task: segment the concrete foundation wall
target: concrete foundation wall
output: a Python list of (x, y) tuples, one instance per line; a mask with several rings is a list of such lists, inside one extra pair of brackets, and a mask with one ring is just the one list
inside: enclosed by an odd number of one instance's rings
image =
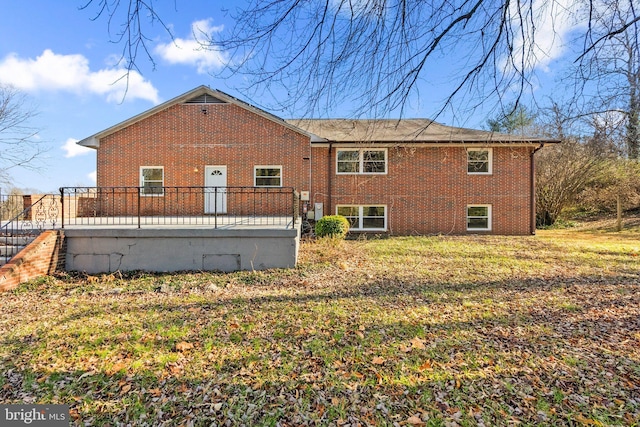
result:
[(272, 268), (290, 268), (296, 265), (299, 247), (299, 228), (283, 230), (273, 229), (138, 229), (127, 230), (101, 229), (70, 229), (65, 231), (67, 249), (66, 258), (66, 271), (80, 271), (92, 274), (119, 271), (134, 271), (139, 270), (153, 272), (197, 271), (215, 271), (260, 270)]

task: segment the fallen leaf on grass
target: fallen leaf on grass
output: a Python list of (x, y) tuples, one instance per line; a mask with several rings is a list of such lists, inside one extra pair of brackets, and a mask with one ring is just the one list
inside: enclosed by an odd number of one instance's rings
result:
[(156, 397), (159, 397), (162, 393), (162, 391), (158, 388), (148, 389), (148, 393)]
[(128, 359), (124, 359), (117, 362), (112, 366), (110, 370), (107, 371), (108, 375), (112, 375), (118, 372), (127, 368), (129, 364), (130, 361)]
[(377, 383), (380, 385), (382, 385), (383, 381), (383, 377), (377, 371), (373, 370), (373, 371), (377, 378)]
[(583, 416), (579, 414), (573, 418), (580, 423), (584, 425), (589, 425), (600, 426), (604, 425), (602, 423), (596, 420), (590, 419), (588, 419)]
[(414, 415), (414, 416), (409, 417), (406, 421), (406, 423), (412, 425), (417, 426), (421, 426), (425, 425), (425, 422), (422, 421), (422, 419)]
[(411, 341), (410, 339), (411, 346), (412, 348), (419, 349), (425, 349), (425, 340), (421, 339), (418, 337), (414, 337)]
[(186, 342), (182, 341), (184, 342), (177, 343), (176, 346), (176, 350), (179, 351), (183, 352), (194, 348), (194, 345), (190, 343)]
[(420, 371), (431, 370), (433, 369), (432, 364), (430, 360), (426, 360), (423, 364), (418, 367), (419, 372)]
[(385, 363), (385, 359), (381, 357), (377, 356), (373, 358), (372, 363), (376, 365), (381, 365)]

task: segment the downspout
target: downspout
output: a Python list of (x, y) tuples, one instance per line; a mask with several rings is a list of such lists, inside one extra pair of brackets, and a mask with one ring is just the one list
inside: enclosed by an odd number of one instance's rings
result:
[(536, 210), (535, 187), (535, 162), (534, 157), (535, 153), (544, 147), (544, 143), (541, 143), (538, 147), (532, 150), (530, 157), (530, 234), (535, 236), (536, 230)]
[(331, 169), (332, 161), (332, 151), (333, 145), (330, 141), (329, 145), (327, 171), (328, 194), (327, 209), (327, 215), (332, 215), (331, 205), (332, 203), (332, 167)]

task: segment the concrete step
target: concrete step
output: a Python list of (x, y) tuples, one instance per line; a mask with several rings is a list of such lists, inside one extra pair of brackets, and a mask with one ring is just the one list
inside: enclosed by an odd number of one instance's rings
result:
[(8, 262), (17, 254), (35, 239), (35, 237), (31, 237), (26, 240), (22, 238), (19, 239), (19, 244), (4, 244), (4, 241), (0, 246), (0, 267)]
[(14, 256), (20, 250), (26, 246), (22, 245), (0, 245), (0, 256)]

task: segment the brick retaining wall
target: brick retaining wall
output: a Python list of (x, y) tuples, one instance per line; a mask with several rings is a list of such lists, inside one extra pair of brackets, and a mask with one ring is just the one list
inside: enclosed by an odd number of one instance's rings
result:
[(0, 268), (0, 291), (7, 291), (15, 288), (22, 283), (41, 276), (47, 275), (64, 268), (66, 256), (66, 251), (64, 247), (64, 235), (62, 231), (58, 230), (48, 230), (39, 235), (34, 241), (16, 255), (11, 261)]

